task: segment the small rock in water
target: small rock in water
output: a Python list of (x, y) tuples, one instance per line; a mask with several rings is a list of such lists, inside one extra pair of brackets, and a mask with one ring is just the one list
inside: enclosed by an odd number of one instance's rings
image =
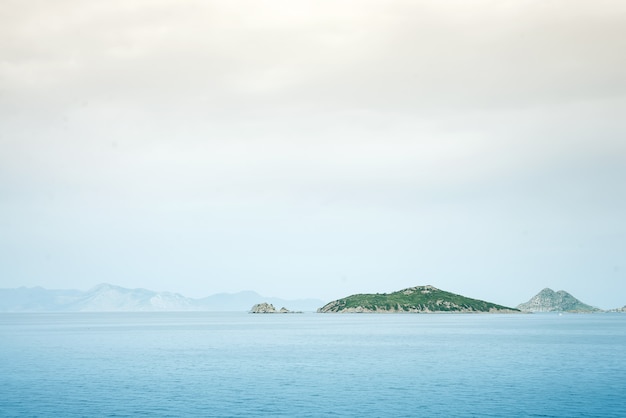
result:
[(284, 307), (277, 311), (273, 305), (269, 303), (264, 302), (262, 303), (256, 304), (251, 308), (250, 313), (303, 313), (299, 311), (292, 311)]
[(275, 313), (277, 312), (274, 306), (271, 304), (264, 302), (262, 303), (256, 304), (251, 308), (250, 313)]

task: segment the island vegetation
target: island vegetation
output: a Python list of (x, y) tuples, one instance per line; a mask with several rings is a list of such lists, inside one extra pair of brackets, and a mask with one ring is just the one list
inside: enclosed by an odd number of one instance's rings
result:
[(431, 285), (413, 287), (390, 293), (362, 294), (357, 294), (333, 301), (317, 310), (321, 313), (441, 313), (445, 312), (456, 313), (481, 313), (485, 312), (498, 313), (520, 313), (517, 309), (467, 297), (438, 289)]

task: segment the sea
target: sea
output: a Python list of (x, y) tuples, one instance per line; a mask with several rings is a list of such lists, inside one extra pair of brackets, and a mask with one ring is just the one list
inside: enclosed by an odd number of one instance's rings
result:
[(196, 312), (188, 313), (0, 313), (0, 416), (7, 417), (458, 417), (626, 417), (626, 313), (587, 314), (265, 314)]

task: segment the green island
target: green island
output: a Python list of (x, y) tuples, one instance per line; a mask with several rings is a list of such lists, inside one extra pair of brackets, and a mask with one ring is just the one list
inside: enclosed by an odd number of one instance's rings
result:
[(518, 309), (508, 307), (480, 300), (470, 298), (438, 289), (431, 285), (413, 287), (390, 293), (362, 294), (357, 294), (333, 301), (318, 309), (318, 313), (446, 313), (520, 313)]

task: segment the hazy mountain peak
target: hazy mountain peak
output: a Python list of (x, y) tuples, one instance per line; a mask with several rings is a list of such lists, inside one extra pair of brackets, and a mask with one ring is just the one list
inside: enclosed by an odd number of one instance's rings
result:
[(142, 288), (130, 289), (108, 283), (100, 283), (87, 291), (67, 290), (51, 290), (40, 287), (11, 289), (0, 289), (0, 312), (43, 312), (47, 311), (92, 312), (127, 311), (239, 311), (244, 312), (248, 311), (250, 306), (262, 300), (266, 300), (277, 305), (293, 307), (301, 311), (314, 311), (324, 302), (314, 299), (288, 300), (277, 298), (266, 298), (253, 291), (247, 290), (236, 293), (225, 293), (217, 294), (200, 299), (188, 298), (178, 293), (168, 292), (158, 292)]
[(518, 305), (517, 308), (526, 312), (596, 312), (600, 310), (582, 302), (564, 290), (560, 290), (556, 292), (549, 288), (545, 288), (531, 298), (528, 302)]

